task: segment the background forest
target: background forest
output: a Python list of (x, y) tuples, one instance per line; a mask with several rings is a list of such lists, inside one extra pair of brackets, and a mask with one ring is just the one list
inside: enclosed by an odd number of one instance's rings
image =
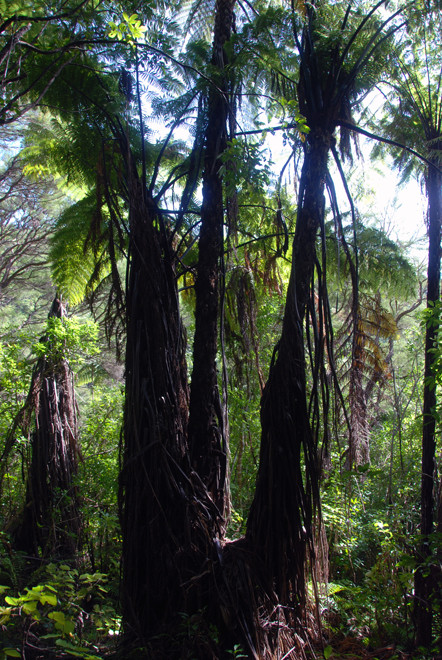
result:
[[(440, 248), (442, 209), (442, 26), (439, 0), (385, 1), (136, 0), (0, 0), (0, 658), (155, 658), (159, 659), (442, 658), (442, 456), (439, 391), (442, 374), (440, 335)], [(410, 184), (423, 205), (420, 212), (410, 200)]]

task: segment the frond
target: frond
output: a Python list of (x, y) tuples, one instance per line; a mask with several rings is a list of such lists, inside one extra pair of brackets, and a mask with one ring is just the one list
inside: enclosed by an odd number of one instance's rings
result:
[[(359, 280), (360, 290), (367, 293), (379, 290), (388, 290), (390, 295), (404, 298), (413, 294), (418, 284), (416, 269), (404, 255), (403, 250), (400, 245), (390, 239), (385, 232), (380, 229), (358, 223), (356, 227), (359, 268)], [(327, 257), (327, 265), (330, 277), (338, 276), (343, 282), (348, 276), (348, 267), (345, 254), (334, 231), (333, 223), (329, 222), (326, 225)], [(344, 231), (348, 245), (353, 248), (353, 225), (346, 225)]]
[(190, 39), (201, 39), (210, 40), (213, 28), (215, 13), (215, 0), (194, 0), (188, 9), (188, 15), (186, 23), (184, 27), (184, 35), (190, 35)]
[(95, 165), (98, 161), (101, 148), (101, 142), (98, 138), (96, 129), (85, 121), (65, 123), (55, 117), (41, 116), (35, 121), (30, 122), (25, 142), (25, 147), (22, 151), (22, 159), (25, 165), (25, 171), (29, 174), (43, 174), (56, 180), (61, 178), (70, 188), (75, 187), (81, 189), (92, 184), (96, 176)]
[(98, 361), (91, 361), (81, 366), (76, 373), (76, 383), (78, 386), (93, 385), (101, 384), (110, 378), (109, 373)]
[(381, 229), (359, 225), (356, 230), (357, 234), (359, 262), (360, 285), (367, 290), (376, 291), (379, 287), (389, 291), (389, 295), (404, 298), (414, 293), (417, 286), (417, 275), (414, 265), (404, 256), (402, 247), (392, 240)]
[(93, 279), (100, 280), (110, 269), (108, 258), (104, 247), (97, 250), (92, 249), (91, 245), (85, 247), (86, 241), (90, 231), (91, 220), (97, 212), (97, 203), (95, 191), (75, 204), (67, 208), (58, 219), (56, 229), (51, 242), (50, 255), (53, 280), (59, 291), (74, 305), (82, 301), (91, 288)]
[(395, 338), (398, 333), (398, 326), (392, 313), (381, 305), (381, 300), (380, 296), (370, 296), (365, 294), (360, 296), (360, 324), (361, 330), (366, 337), (372, 336), (379, 337), (383, 339), (388, 339)]

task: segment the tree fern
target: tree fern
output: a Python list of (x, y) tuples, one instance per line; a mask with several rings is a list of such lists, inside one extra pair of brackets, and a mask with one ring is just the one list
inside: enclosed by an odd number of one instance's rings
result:
[[(344, 237), (351, 248), (358, 251), (359, 264), (359, 283), (361, 291), (372, 292), (384, 287), (388, 288), (390, 295), (403, 299), (413, 294), (417, 286), (417, 275), (415, 267), (405, 255), (402, 247), (396, 242), (392, 241), (383, 230), (357, 221), (355, 228), (348, 224), (344, 226)], [(349, 265), (340, 240), (336, 234), (332, 222), (328, 222), (326, 226), (327, 260), (330, 284), (336, 281), (338, 286), (345, 287), (349, 272)], [(354, 245), (354, 230), (356, 234), (357, 246)]]
[[(98, 210), (96, 196), (93, 192), (65, 210), (58, 220), (51, 243), (50, 256), (53, 280), (59, 291), (74, 305), (80, 303), (95, 284), (110, 272), (109, 257), (103, 244), (100, 248), (84, 242), (90, 231), (91, 218), (99, 212), (106, 213), (102, 209)], [(90, 281), (93, 274), (95, 278), (95, 282)]]

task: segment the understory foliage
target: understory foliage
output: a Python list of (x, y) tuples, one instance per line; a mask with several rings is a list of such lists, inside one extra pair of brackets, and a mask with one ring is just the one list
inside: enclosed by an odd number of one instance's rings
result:
[[(441, 385), (440, 306), (440, 238), (442, 215), (440, 170), (440, 64), (425, 45), (441, 37), (435, 3), (402, 6), (385, 2), (201, 2), (149, 0), (140, 3), (0, 2), (0, 147), (0, 658), (250, 659), (299, 658), (431, 658), (441, 653), (442, 499), (439, 392)], [(382, 222), (375, 204), (367, 214), (365, 180), (354, 186), (365, 146), (357, 133), (383, 142), (373, 155), (387, 177), (386, 153), (406, 175), (419, 162), (428, 200), (428, 271)], [(380, 88), (384, 104), (367, 125), (366, 118)]]

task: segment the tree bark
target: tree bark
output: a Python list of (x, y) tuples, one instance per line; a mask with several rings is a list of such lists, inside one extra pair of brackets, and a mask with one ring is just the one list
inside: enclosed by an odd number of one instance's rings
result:
[(199, 255), (195, 288), (196, 296), (195, 327), (189, 420), (189, 444), (192, 464), (206, 486), (218, 509), (220, 521), (224, 519), (228, 495), (226, 488), (228, 441), (218, 386), (217, 362), (218, 342), (218, 327), (220, 308), (220, 283), (224, 244), (224, 220), (223, 185), (220, 170), (222, 164), (221, 157), (227, 146), (227, 122), (229, 114), (229, 84), (224, 71), (228, 62), (224, 47), (231, 34), (235, 0), (217, 0), (216, 9), (212, 62), (220, 74), (215, 87), (211, 87), (208, 100), (208, 121), (205, 138), (203, 185), (203, 196), (199, 242)]
[(220, 277), (224, 246), (224, 220), (223, 185), (220, 170), (222, 164), (221, 157), (227, 146), (227, 121), (229, 114), (229, 85), (224, 71), (228, 62), (224, 47), (231, 34), (235, 0), (217, 0), (213, 46), (212, 63), (219, 70), (220, 78), (216, 82), (217, 87), (210, 88), (208, 103), (208, 120), (205, 138), (203, 185), (203, 201), (201, 209), (201, 221), (198, 248), (198, 264), (195, 288), (196, 298), (192, 380), (190, 399), (189, 426), (189, 444), (192, 464), (206, 486), (219, 511), (219, 518), (223, 521), (228, 497), (226, 490), (228, 441), (221, 401), (219, 396), (217, 367)]
[(130, 192), (130, 259), (127, 283), (127, 307), (126, 388), (120, 482), (120, 512), (123, 542), (122, 559), (122, 598), (123, 620), (126, 639), (146, 640), (176, 614), (182, 604), (181, 580), (178, 557), (187, 544), (185, 539), (188, 517), (184, 482), (189, 472), (185, 464), (188, 395), (184, 359), (184, 339), (178, 307), (178, 296), (173, 265), (165, 238), (157, 227), (158, 220), (152, 200), (148, 200), (140, 180), (134, 174)]
[[(81, 544), (81, 521), (77, 490), (73, 480), (77, 472), (79, 455), (77, 415), (72, 372), (66, 359), (60, 359), (53, 363), (51, 357), (51, 346), (48, 342), (48, 357), (39, 359), (33, 374), (27, 406), (31, 407), (35, 415), (35, 427), (31, 439), (32, 458), (28, 476), (26, 501), (22, 523), (16, 534), (17, 546), (35, 557), (56, 558), (75, 560)], [(67, 313), (59, 298), (54, 299), (49, 316), (62, 319)], [(50, 342), (46, 336), (41, 341)]]
[(314, 500), (318, 491), (318, 463), (309, 418), (307, 403), (304, 342), (304, 324), (307, 306), (311, 297), (313, 277), (316, 260), (316, 242), (319, 229), (324, 220), (324, 189), (331, 135), (315, 128), (309, 136), (302, 170), (298, 214), (293, 247), (293, 257), (281, 337), (277, 349), (277, 357), (272, 365), (261, 403), (261, 416), (262, 430), (260, 460), (256, 489), (247, 524), (247, 540), (262, 559), (272, 579), (279, 602), (293, 607), (298, 619), (304, 615), (305, 601), (305, 562), (307, 545), (311, 543)]
[[(431, 381), (434, 376), (433, 367), (436, 357), (433, 350), (437, 345), (439, 326), (436, 316), (432, 315), (426, 326), (423, 407), (421, 502), (421, 540), (418, 559), (420, 565), (415, 573), (415, 602), (416, 645), (429, 648), (432, 640), (433, 605), (431, 599), (435, 597), (430, 544), (430, 537), (434, 528), (435, 503), (434, 497), (435, 453), (435, 425), (436, 387)], [(429, 247), (428, 252), (427, 310), (433, 309), (440, 299), (440, 279), (441, 269), (440, 265), (442, 206), (442, 175), (436, 167), (430, 167), (427, 174), (428, 220)]]

